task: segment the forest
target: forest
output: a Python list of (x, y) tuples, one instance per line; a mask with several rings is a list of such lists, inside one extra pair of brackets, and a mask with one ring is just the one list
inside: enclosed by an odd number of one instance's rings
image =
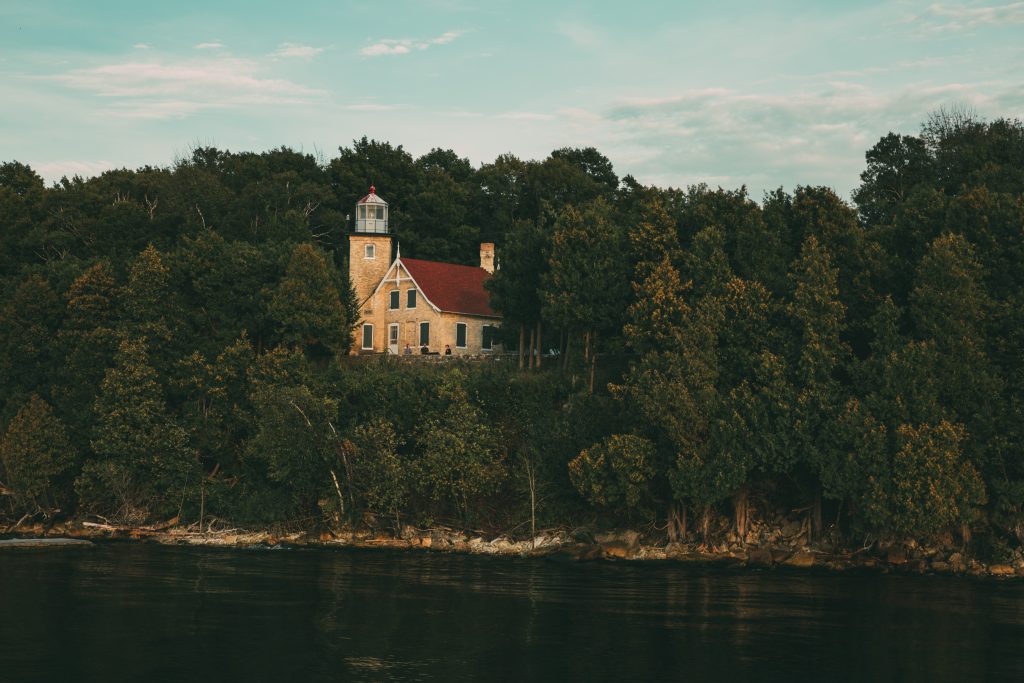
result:
[[(0, 520), (102, 519), (130, 525), (177, 517), (180, 524), (305, 528), (364, 524), (383, 529), (440, 524), (525, 537), (532, 527), (633, 525), (675, 540), (706, 537), (726, 518), (741, 538), (750, 521), (775, 509), (803, 511), (814, 538), (841, 538), (852, 545), (890, 538), (953, 538), (996, 553), (1024, 539), (1024, 122), (945, 110), (930, 114), (916, 135), (887, 134), (867, 151), (860, 185), (848, 199), (813, 184), (749, 197), (746, 189), (649, 187), (619, 175), (597, 149), (560, 148), (538, 162), (506, 154), (477, 167), (451, 150), (436, 149), (416, 159), (400, 146), (362, 138), (327, 160), (286, 148), (251, 154), (199, 147), (171, 164), (46, 183), (29, 167), (14, 160), (0, 165)], [(501, 314), (508, 357), (484, 362), (429, 363), (347, 353), (358, 314), (346, 273), (348, 214), (372, 182), (391, 205), (391, 228), (409, 257), (473, 264), (481, 241), (495, 241), (500, 268), (487, 285)]]

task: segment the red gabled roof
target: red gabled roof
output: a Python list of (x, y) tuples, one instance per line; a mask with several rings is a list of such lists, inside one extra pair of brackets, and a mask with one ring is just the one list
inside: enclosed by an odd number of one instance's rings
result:
[(425, 297), (442, 311), (492, 317), (500, 317), (489, 305), (489, 294), (484, 288), (484, 282), (490, 277), (490, 273), (479, 267), (467, 266), (414, 259), (402, 257), (401, 263), (416, 282)]

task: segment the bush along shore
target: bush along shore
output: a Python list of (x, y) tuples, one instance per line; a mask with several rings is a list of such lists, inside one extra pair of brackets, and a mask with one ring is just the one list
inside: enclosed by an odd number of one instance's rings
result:
[[(33, 524), (126, 536), (173, 518), (177, 526), (145, 533), (193, 538), (180, 530), (267, 529), (273, 537), (383, 544), (430, 537), (430, 549), (508, 546), (573, 554), (737, 556), (748, 561), (826, 564), (844, 559), (887, 566), (1018, 569), (1024, 522), (1024, 123), (1011, 119), (982, 120), (968, 112), (939, 111), (914, 135), (885, 134), (870, 150), (852, 204), (826, 187), (802, 186), (751, 199), (745, 189), (658, 188), (619, 175), (596, 149), (559, 149), (540, 162), (504, 156), (478, 167), (444, 149), (414, 158), (398, 146), (362, 139), (328, 161), (282, 148), (255, 155), (201, 147), (173, 164), (45, 183), (24, 163), (0, 163), (0, 530)], [(358, 310), (347, 275), (346, 214), (373, 181), (391, 198), (391, 226), (405, 254), (455, 263), (474, 263), (480, 241), (495, 241), (500, 267), (486, 283), (510, 359), (433, 363), (349, 355)], [(607, 529), (636, 529), (625, 550), (598, 538)], [(74, 519), (134, 531), (72, 525)]]
[[(18, 539), (84, 539), (96, 541), (128, 541), (173, 545), (243, 548), (343, 548), (423, 551), (581, 562), (606, 560), (619, 561), (673, 561), (683, 563), (764, 570), (779, 569), (956, 575), (1005, 579), (1024, 578), (1024, 551), (1016, 549), (1005, 562), (983, 562), (969, 556), (963, 547), (948, 540), (923, 545), (913, 540), (882, 542), (850, 550), (828, 545), (807, 545), (808, 519), (778, 517), (771, 523), (753, 523), (745, 540), (730, 532), (722, 533), (717, 543), (677, 542), (666, 544), (663, 538), (646, 536), (635, 530), (593, 531), (587, 528), (544, 530), (533, 538), (519, 539), (461, 531), (445, 527), (426, 529), (405, 526), (398, 534), (383, 533), (366, 528), (358, 531), (347, 529), (310, 531), (251, 531), (239, 529), (204, 530), (178, 526), (176, 520), (163, 524), (127, 528), (101, 522), (68, 522), (48, 526), (40, 523), (22, 524), (7, 533)], [(16, 547), (47, 547), (28, 544)], [(72, 542), (63, 547), (79, 548)]]

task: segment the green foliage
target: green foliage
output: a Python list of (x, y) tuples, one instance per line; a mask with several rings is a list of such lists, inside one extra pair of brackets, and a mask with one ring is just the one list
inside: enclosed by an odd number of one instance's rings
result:
[(410, 464), (398, 454), (400, 444), (393, 425), (385, 419), (379, 417), (354, 429), (353, 439), (356, 449), (354, 468), (357, 472), (356, 479), (361, 493), (369, 509), (398, 518), (399, 513), (407, 504), (413, 482)]
[(267, 315), (277, 323), (282, 341), (315, 354), (336, 354), (348, 349), (352, 326), (346, 323), (347, 318), (335, 283), (328, 270), (328, 266), (321, 254), (309, 244), (295, 246), (284, 276), (278, 284), (268, 302)]
[(153, 516), (169, 516), (181, 510), (184, 501), (191, 501), (198, 481), (195, 461), (187, 447), (187, 434), (168, 413), (163, 391), (156, 372), (150, 364), (145, 344), (138, 340), (124, 340), (118, 347), (114, 367), (107, 370), (94, 405), (96, 419), (91, 446), (96, 457), (86, 463), (76, 485), (84, 507), (107, 516), (137, 523)]
[(77, 465), (77, 455), (69, 440), (63, 424), (46, 402), (34, 393), (8, 424), (6, 433), (0, 441), (0, 461), (6, 474), (4, 478), (11, 490), (18, 508), (29, 513), (43, 512), (49, 514), (66, 507), (71, 501), (67, 476), (70, 470)]
[[(78, 510), (131, 521), (176, 514), (241, 524), (358, 519), (357, 512), (424, 521), (454, 516), (507, 534), (535, 511), (542, 524), (573, 524), (597, 504), (604, 515), (687, 506), (709, 510), (732, 498), (794, 509), (822, 497), (842, 530), (878, 535), (941, 534), (962, 523), (1004, 539), (1024, 539), (1024, 168), (1024, 123), (953, 110), (936, 112), (917, 135), (888, 134), (872, 147), (852, 207), (823, 186), (779, 189), (754, 202), (744, 190), (645, 187), (628, 175), (620, 180), (608, 159), (592, 148), (562, 148), (535, 162), (504, 155), (477, 168), (451, 150), (434, 149), (416, 160), (400, 146), (362, 138), (325, 161), (283, 147), (258, 154), (197, 147), (169, 167), (110, 171), (93, 178), (64, 179), (50, 188), (24, 163), (0, 163), (0, 417), (16, 455), (0, 474), (25, 511)], [(475, 265), (479, 241), (495, 241), (499, 268), (487, 285), (510, 342), (521, 331), (541, 331), (546, 349), (561, 341), (569, 354), (539, 373), (518, 373), (511, 365), (399, 363), (345, 356), (358, 311), (346, 273), (346, 215), (373, 183), (390, 203), (391, 226), (409, 255)], [(571, 359), (581, 337), (597, 372), (593, 383)]]
[(870, 490), (864, 502), (864, 516), (868, 524), (898, 535), (920, 538), (938, 534), (957, 524), (971, 522), (976, 516), (978, 507), (986, 502), (984, 486), (976, 470), (965, 460), (961, 447), (964, 436), (962, 427), (943, 421), (934, 425), (901, 425), (897, 431), (896, 448), (888, 467), (870, 479)]
[(421, 485), (434, 500), (454, 507), (466, 521), (470, 518), (470, 505), (479, 498), (496, 491), (505, 476), (505, 468), (494, 430), (485, 420), (481, 411), (470, 399), (462, 385), (460, 374), (452, 373), (444, 378), (438, 388), (434, 408), (423, 421), (415, 439), (421, 454), (417, 462)]
[(630, 510), (640, 509), (651, 502), (651, 483), (656, 474), (655, 465), (657, 459), (654, 444), (643, 436), (627, 435), (613, 435), (583, 451), (569, 463), (570, 478), (577, 491), (593, 504), (608, 507), (623, 505)]

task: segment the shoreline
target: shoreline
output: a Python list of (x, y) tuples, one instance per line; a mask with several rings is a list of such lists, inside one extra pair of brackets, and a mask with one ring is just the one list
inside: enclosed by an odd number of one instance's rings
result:
[[(541, 559), (574, 562), (607, 561), (630, 562), (666, 562), (764, 570), (783, 569), (845, 573), (855, 572), (944, 575), (1007, 580), (1024, 579), (1024, 557), (1011, 563), (983, 563), (954, 550), (925, 548), (915, 543), (894, 544), (885, 549), (877, 548), (834, 552), (804, 544), (737, 544), (708, 548), (695, 543), (654, 545), (642, 542), (637, 531), (612, 531), (594, 534), (591, 542), (579, 542), (562, 530), (539, 534), (533, 541), (514, 541), (502, 536), (490, 539), (451, 529), (416, 529), (406, 526), (398, 538), (369, 531), (322, 531), (318, 537), (306, 532), (275, 534), (268, 531), (235, 530), (198, 532), (168, 524), (145, 527), (124, 527), (86, 522), (71, 522), (47, 528), (38, 523), (8, 529), (0, 538), (20, 539), (72, 539), (84, 541), (120, 541), (204, 547), (249, 548), (261, 547), (345, 549), (375, 549)], [(38, 546), (18, 543), (0, 545), (0, 549)]]

